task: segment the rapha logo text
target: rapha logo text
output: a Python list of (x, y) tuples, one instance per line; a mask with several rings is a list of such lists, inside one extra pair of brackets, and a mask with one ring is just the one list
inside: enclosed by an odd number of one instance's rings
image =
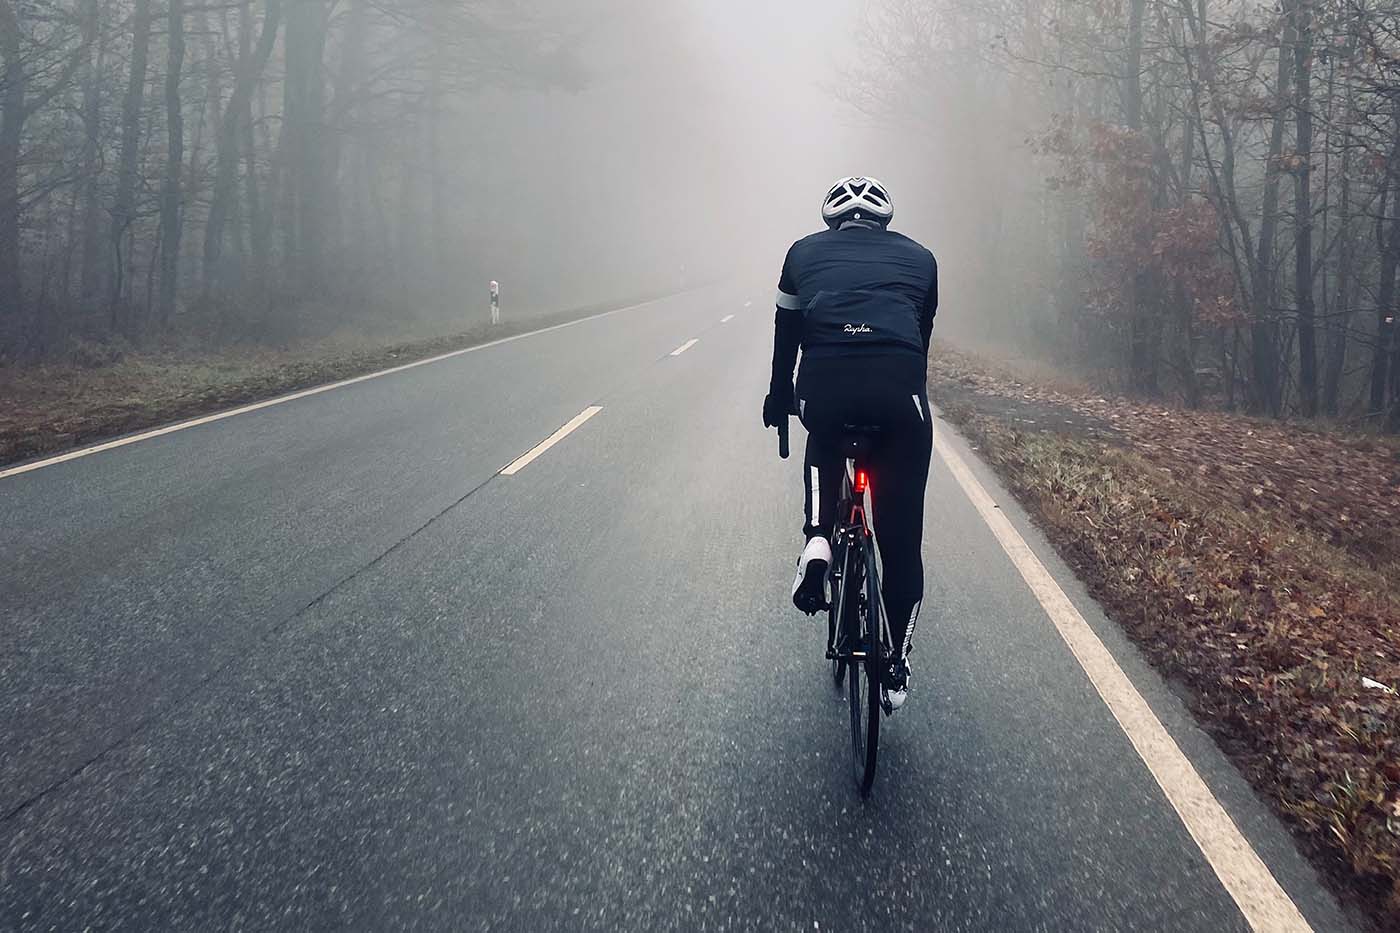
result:
[(866, 324), (863, 323), (858, 325), (848, 324), (844, 325), (844, 333), (848, 335), (865, 334), (871, 333), (872, 329)]

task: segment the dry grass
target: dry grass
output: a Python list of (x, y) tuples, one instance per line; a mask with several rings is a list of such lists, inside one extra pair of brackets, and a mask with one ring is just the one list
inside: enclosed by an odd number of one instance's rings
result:
[(282, 349), (247, 347), (206, 354), (183, 352), (132, 353), (98, 361), (0, 368), (0, 465), (61, 452), (84, 444), (343, 379), (583, 316), (607, 306), (592, 307), (512, 321), (495, 327), (481, 325), (449, 336), (381, 343), (351, 339), (330, 340)]
[[(1038, 386), (965, 356), (943, 354), (931, 371), (931, 390), (950, 417), (970, 433), (1110, 613), (1168, 679), (1183, 691), (1199, 720), (1294, 830), (1303, 846), (1351, 903), (1360, 905), (1384, 929), (1400, 929), (1400, 697), (1386, 688), (1400, 688), (1400, 541), (1396, 526), (1400, 479), (1393, 445), (1374, 438), (1332, 435), (1227, 415), (1187, 413)], [(1027, 400), (1035, 400), (1037, 418), (1025, 418)]]

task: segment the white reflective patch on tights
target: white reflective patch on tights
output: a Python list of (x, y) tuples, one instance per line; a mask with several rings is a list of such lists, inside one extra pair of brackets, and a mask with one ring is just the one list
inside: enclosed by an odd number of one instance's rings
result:
[(910, 618), (908, 621), (901, 651), (901, 657), (907, 657), (911, 648), (912, 637), (921, 607), (921, 600), (914, 604)]
[(814, 527), (818, 526), (820, 513), (820, 494), (819, 471), (816, 466), (811, 466), (809, 479), (811, 502), (811, 508), (809, 518), (809, 524)]

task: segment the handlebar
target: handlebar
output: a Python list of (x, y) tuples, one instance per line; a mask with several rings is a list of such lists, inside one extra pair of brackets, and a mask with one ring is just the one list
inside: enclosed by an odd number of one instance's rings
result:
[(785, 460), (789, 458), (790, 454), (789, 437), (789, 418), (784, 417), (778, 427), (779, 445), (779, 457)]

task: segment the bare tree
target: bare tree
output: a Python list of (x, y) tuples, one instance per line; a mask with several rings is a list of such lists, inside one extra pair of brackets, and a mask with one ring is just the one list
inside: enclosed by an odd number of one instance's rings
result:
[[(280, 0), (267, 0), (260, 32), (254, 49), (242, 48), (238, 62), (234, 87), (218, 131), (216, 171), (208, 218), (206, 223), (203, 253), (204, 262), (203, 275), (206, 294), (216, 285), (228, 218), (235, 202), (238, 167), (242, 157), (241, 146), (251, 128), (251, 101), (274, 49), (281, 24), (282, 9)], [(256, 200), (256, 179), (252, 178), (252, 199)], [(245, 2), (244, 13), (246, 22), (248, 6)]]
[(165, 95), (167, 130), (167, 155), (161, 197), (160, 288), (158, 314), (161, 325), (168, 325), (175, 312), (178, 288), (182, 231), (182, 175), (184, 164), (184, 118), (181, 93), (181, 82), (185, 53), (184, 0), (167, 0), (167, 32), (168, 54), (165, 81)]
[(66, 55), (61, 55), (57, 73), (45, 86), (31, 87), (29, 65), (39, 71), (56, 50), (53, 46), (42, 47), (28, 37), (10, 0), (0, 0), (0, 56), (3, 60), (3, 106), (0, 110), (0, 357), (13, 354), (26, 324), (24, 286), (21, 274), (20, 231), (23, 208), (19, 170), (26, 122), (69, 86), (83, 64), (94, 39), (95, 17), (83, 18), (79, 40)]

